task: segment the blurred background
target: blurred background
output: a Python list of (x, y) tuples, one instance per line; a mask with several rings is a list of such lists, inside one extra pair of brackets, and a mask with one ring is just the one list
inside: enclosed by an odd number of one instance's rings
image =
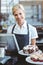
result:
[[(18, 3), (24, 4), (23, 5), (25, 9), (26, 15), (26, 19), (28, 23), (33, 25), (37, 27), (38, 25), (39, 27), (43, 26), (43, 1), (37, 0), (39, 1), (35, 0), (0, 0), (0, 25), (4, 25), (3, 24), (6, 23), (5, 28), (7, 24), (7, 26), (8, 26), (14, 23), (15, 23), (14, 16), (13, 18), (12, 11), (12, 6)], [(3, 23), (3, 22), (4, 22), (5, 23)]]

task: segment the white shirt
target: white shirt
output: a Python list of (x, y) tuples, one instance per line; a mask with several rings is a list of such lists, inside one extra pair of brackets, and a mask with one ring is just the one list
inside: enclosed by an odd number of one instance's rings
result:
[[(13, 33), (24, 35), (28, 34), (27, 25), (26, 21), (22, 26), (21, 29), (17, 23), (15, 27), (15, 29), (14, 27)], [(38, 38), (38, 36), (36, 28), (29, 24), (28, 23), (29, 29), (29, 44), (31, 44), (31, 39)], [(10, 26), (9, 25), (7, 32), (7, 33), (11, 33), (12, 31), (12, 29), (14, 25)]]

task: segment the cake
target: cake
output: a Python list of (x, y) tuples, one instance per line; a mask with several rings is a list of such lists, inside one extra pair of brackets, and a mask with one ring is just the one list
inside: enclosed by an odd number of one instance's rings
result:
[(23, 47), (23, 52), (27, 54), (33, 53), (35, 50), (35, 52), (38, 51), (38, 47), (35, 45), (28, 45)]
[(38, 61), (39, 61), (39, 57), (37, 53), (37, 55), (35, 54), (34, 54), (30, 56), (30, 59), (35, 62)]
[(43, 62), (43, 52), (41, 55), (40, 53), (39, 60), (41, 62)]
[(39, 54), (38, 52), (38, 54), (34, 54), (30, 56), (30, 58), (32, 61), (37, 62), (38, 61), (39, 62), (43, 62), (43, 53)]

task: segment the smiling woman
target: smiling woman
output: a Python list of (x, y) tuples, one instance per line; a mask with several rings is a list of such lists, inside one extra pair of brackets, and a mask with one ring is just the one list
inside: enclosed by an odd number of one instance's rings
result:
[(38, 37), (36, 28), (27, 23), (27, 21), (25, 19), (25, 10), (23, 6), (24, 5), (18, 4), (17, 4), (13, 6), (12, 11), (14, 17), (16, 21), (15, 20), (16, 24), (15, 26), (15, 24), (11, 26), (8, 27), (7, 33), (10, 33), (15, 34), (17, 41), (19, 45), (20, 49), (24, 48), (22, 47), (28, 44), (36, 45), (36, 38)]

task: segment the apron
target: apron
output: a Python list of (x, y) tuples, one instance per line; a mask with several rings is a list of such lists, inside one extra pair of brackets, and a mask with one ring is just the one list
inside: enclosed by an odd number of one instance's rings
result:
[[(17, 40), (20, 50), (24, 48), (23, 47), (29, 44), (29, 27), (27, 23), (28, 34), (23, 34), (25, 35), (21, 34), (23, 35), (19, 34), (15, 34)], [(16, 25), (14, 25), (12, 31), (12, 35), (13, 33), (13, 31)]]

